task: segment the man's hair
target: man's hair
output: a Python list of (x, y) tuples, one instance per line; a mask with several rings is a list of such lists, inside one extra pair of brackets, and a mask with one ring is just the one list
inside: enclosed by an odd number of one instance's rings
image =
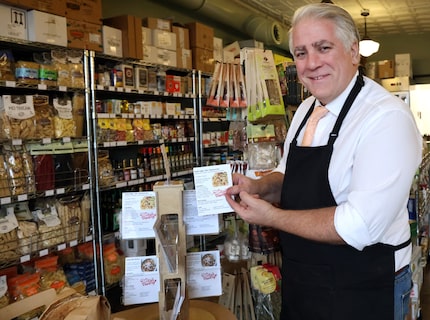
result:
[(329, 3), (316, 3), (303, 6), (297, 9), (292, 19), (292, 23), (289, 32), (289, 50), (294, 57), (294, 50), (292, 36), (292, 32), (295, 26), (301, 21), (306, 18), (325, 19), (332, 21), (336, 27), (336, 36), (344, 45), (345, 49), (349, 49), (354, 42), (360, 42), (360, 35), (352, 17), (346, 10), (336, 5)]

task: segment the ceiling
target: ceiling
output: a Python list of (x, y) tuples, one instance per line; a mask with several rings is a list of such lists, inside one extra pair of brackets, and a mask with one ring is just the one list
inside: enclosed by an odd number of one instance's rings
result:
[[(370, 13), (367, 19), (367, 35), (373, 38), (383, 35), (408, 34), (421, 34), (430, 32), (430, 0), (332, 0), (335, 4), (340, 6), (347, 10), (354, 18), (362, 36), (364, 33), (364, 19), (361, 15), (362, 9), (368, 9)], [(312, 0), (233, 0), (247, 5), (288, 26), (294, 11), (301, 6), (306, 4), (320, 2)]]

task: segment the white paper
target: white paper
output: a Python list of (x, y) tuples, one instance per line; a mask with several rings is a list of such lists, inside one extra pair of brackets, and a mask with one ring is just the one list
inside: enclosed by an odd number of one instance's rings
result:
[(158, 302), (159, 298), (160, 284), (159, 267), (158, 269), (159, 264), (157, 256), (140, 256), (138, 257), (126, 257), (125, 262), (125, 270), (123, 294), (124, 305)]
[(232, 212), (232, 210), (225, 198), (225, 190), (231, 186), (232, 186), (232, 177), (230, 164), (223, 164), (221, 165), (198, 167), (193, 168), (193, 172), (196, 192), (198, 215), (200, 216), (204, 215), (217, 214)]
[(195, 298), (215, 296), (220, 296), (222, 293), (222, 289), (221, 268), (219, 251), (215, 250), (216, 251), (209, 251), (190, 253), (187, 254), (187, 285), (189, 297), (191, 299)]
[(196, 197), (196, 190), (184, 190), (183, 193), (184, 218), (184, 222), (186, 226), (186, 235), (191, 235), (218, 234), (220, 232), (219, 219), (219, 215), (215, 214), (203, 216), (198, 216), (197, 204)]
[(156, 192), (150, 191), (144, 192), (122, 192), (122, 205), (121, 222), (120, 226), (122, 239), (130, 239), (155, 238), (153, 227), (157, 217)]

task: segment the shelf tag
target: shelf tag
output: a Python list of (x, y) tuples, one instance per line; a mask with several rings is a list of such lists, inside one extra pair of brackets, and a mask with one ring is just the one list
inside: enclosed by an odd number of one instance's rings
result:
[(65, 188), (59, 188), (56, 190), (56, 194), (58, 195), (66, 193), (65, 192)]
[(78, 244), (77, 240), (74, 240), (70, 242), (69, 246), (72, 247), (77, 246), (77, 242)]
[(28, 195), (26, 194), (21, 194), (23, 195), (18, 195), (18, 201), (26, 201), (28, 199)]
[(16, 82), (14, 81), (6, 81), (5, 84), (6, 87), (14, 87), (12, 88), (16, 87)]
[(67, 87), (65, 86), (59, 86), (59, 91), (66, 92), (67, 91)]
[(47, 90), (47, 85), (45, 84), (38, 84), (38, 89), (41, 90)]
[(42, 257), (48, 255), (49, 252), (48, 249), (44, 249), (44, 250), (39, 251), (39, 257)]
[(0, 203), (0, 204), (4, 205), (6, 204), (10, 204), (11, 202), (11, 197), (3, 197), (5, 198), (1, 198)]
[(30, 261), (30, 255), (24, 255), (26, 256), (22, 256), (20, 259), (20, 262), (23, 263)]
[(66, 244), (64, 243), (65, 244), (61, 244), (57, 246), (57, 251), (61, 251), (65, 249), (66, 249)]

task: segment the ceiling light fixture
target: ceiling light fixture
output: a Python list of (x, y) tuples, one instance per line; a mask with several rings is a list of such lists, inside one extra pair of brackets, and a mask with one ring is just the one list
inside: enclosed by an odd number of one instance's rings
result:
[(364, 36), (360, 42), (359, 47), (360, 45), (360, 54), (365, 57), (368, 57), (377, 52), (379, 49), (380, 44), (378, 42), (371, 40), (369, 36), (367, 34), (367, 17), (370, 14), (368, 9), (363, 9), (361, 12), (361, 16), (365, 17), (364, 18), (364, 25), (365, 27)]

